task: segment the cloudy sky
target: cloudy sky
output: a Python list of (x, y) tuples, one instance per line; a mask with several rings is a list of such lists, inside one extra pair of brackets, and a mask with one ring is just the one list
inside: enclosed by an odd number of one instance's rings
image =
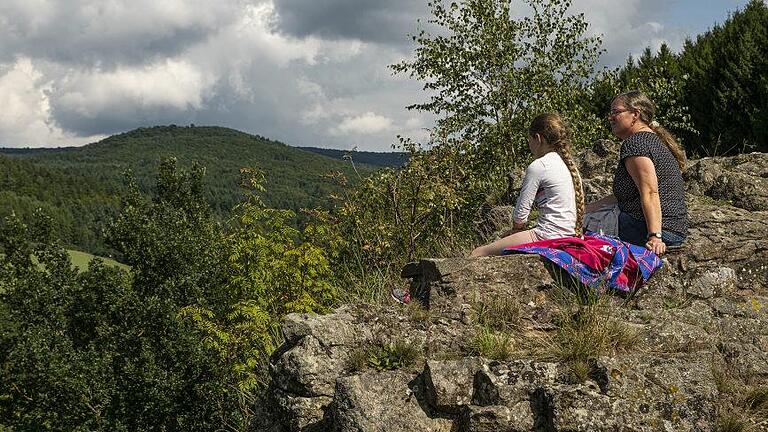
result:
[[(276, 139), (291, 145), (382, 151), (390, 150), (397, 134), (423, 139), (430, 117), (403, 109), (406, 105), (425, 99), (420, 84), (402, 76), (392, 76), (386, 66), (410, 56), (414, 48), (406, 34), (416, 31), (416, 19), (427, 15), (426, 0), (0, 0), (0, 147), (51, 147), (81, 145), (139, 127), (169, 124), (220, 125)], [(640, 52), (645, 46), (658, 47), (663, 41), (678, 49), (686, 36), (693, 36), (726, 19), (729, 12), (744, 6), (748, 0), (574, 0), (573, 11), (586, 13), (591, 32), (604, 35), (602, 65), (622, 64), (628, 54)]]

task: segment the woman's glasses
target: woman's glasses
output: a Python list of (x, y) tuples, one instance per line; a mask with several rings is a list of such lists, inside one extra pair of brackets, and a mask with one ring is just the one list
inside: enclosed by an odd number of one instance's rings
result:
[(624, 112), (631, 111), (630, 109), (621, 109), (619, 110), (611, 110), (608, 114), (608, 118), (611, 118), (615, 116)]

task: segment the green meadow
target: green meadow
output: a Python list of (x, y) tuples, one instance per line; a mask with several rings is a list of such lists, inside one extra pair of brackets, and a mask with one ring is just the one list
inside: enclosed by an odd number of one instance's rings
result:
[(85, 252), (74, 250), (67, 250), (72, 264), (81, 272), (87, 270), (89, 265), (92, 260), (98, 258), (104, 261), (108, 265), (120, 268), (124, 270), (129, 270), (130, 266), (118, 262), (110, 258), (96, 256)]

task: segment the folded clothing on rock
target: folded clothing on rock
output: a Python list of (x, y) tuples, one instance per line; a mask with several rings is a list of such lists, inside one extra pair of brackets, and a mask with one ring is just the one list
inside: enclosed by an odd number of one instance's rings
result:
[(646, 248), (621, 241), (617, 239), (587, 231), (583, 237), (568, 237), (544, 240), (511, 247), (504, 250), (504, 254), (519, 253), (534, 253), (546, 258), (577, 278), (587, 286), (594, 287), (604, 283), (611, 288), (626, 292), (639, 288), (649, 279), (653, 272), (662, 267), (662, 261), (658, 256)]

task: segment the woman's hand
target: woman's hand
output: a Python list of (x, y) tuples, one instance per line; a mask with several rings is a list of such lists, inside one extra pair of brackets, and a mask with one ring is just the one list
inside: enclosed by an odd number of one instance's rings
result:
[(658, 255), (665, 253), (666, 249), (666, 245), (663, 240), (657, 237), (650, 237), (647, 242), (645, 246), (654, 253)]

